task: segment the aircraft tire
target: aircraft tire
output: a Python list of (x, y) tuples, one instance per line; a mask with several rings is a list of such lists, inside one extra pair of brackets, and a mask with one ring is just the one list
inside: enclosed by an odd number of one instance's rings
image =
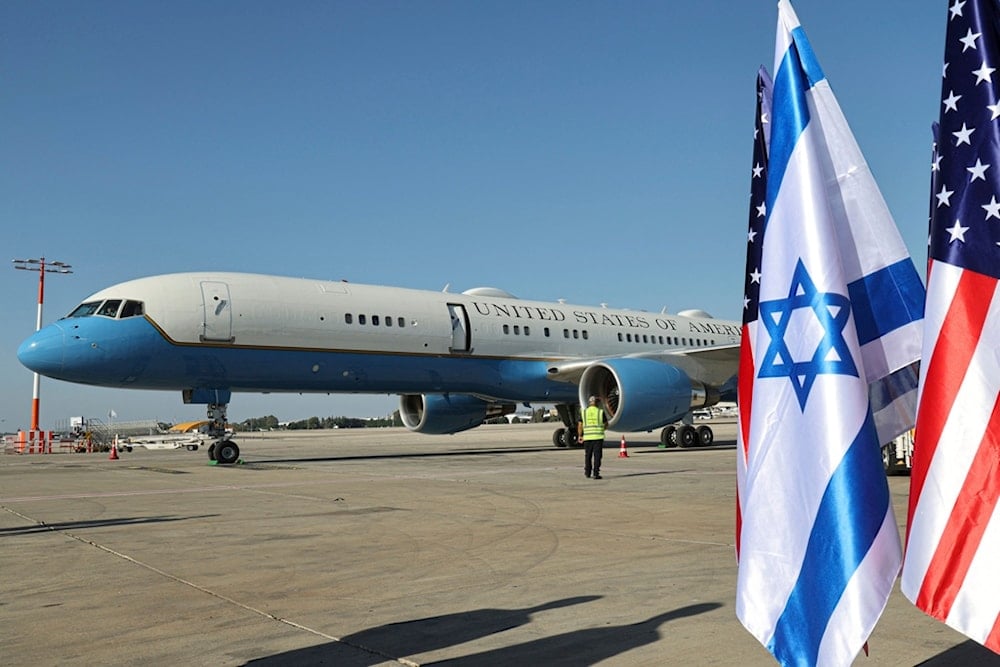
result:
[(208, 456), (211, 461), (216, 461), (216, 444), (214, 443), (209, 446), (208, 451)]
[(553, 439), (553, 444), (557, 447), (564, 448), (568, 446), (567, 441), (567, 429), (563, 428), (559, 428), (554, 431), (552, 441)]
[(660, 435), (660, 442), (663, 447), (668, 448), (676, 447), (678, 443), (676, 439), (676, 427), (671, 425), (663, 428)]
[(216, 460), (221, 464), (234, 464), (239, 458), (239, 449), (237, 445), (230, 440), (226, 440), (219, 443), (216, 449)]
[(698, 445), (703, 446), (709, 446), (713, 444), (714, 440), (714, 433), (710, 427), (703, 425), (696, 428), (696, 434)]
[(677, 429), (675, 436), (678, 445), (683, 448), (694, 446), (698, 440), (697, 433), (694, 428), (688, 425), (684, 425)]

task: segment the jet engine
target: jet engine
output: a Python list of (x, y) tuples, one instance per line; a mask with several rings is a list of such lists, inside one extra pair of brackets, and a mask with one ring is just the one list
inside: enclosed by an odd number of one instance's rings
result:
[(516, 408), (516, 404), (490, 402), (473, 396), (458, 394), (409, 394), (400, 396), (400, 416), (405, 427), (411, 431), (429, 434), (450, 434), (470, 429), (479, 426), (488, 418), (498, 417), (514, 412)]
[(580, 405), (586, 406), (590, 395), (599, 398), (608, 418), (608, 426), (619, 431), (649, 431), (677, 421), (694, 408), (709, 406), (719, 402), (719, 392), (693, 380), (682, 370), (669, 364), (650, 359), (624, 357), (596, 362), (587, 367), (582, 376), (579, 386)]

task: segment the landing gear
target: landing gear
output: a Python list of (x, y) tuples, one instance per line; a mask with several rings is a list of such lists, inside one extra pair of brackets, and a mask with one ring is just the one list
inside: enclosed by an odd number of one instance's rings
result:
[(225, 428), (227, 404), (217, 403), (207, 403), (208, 435), (214, 440), (208, 449), (208, 455), (210, 460), (227, 465), (236, 463), (239, 459), (239, 447), (228, 437), (232, 434)]
[(665, 448), (677, 447), (708, 446), (714, 443), (714, 433), (709, 426), (701, 425), (696, 428), (690, 425), (679, 424), (665, 427), (661, 432), (660, 437), (661, 446)]
[(237, 445), (230, 440), (223, 440), (216, 445), (215, 454), (216, 461), (221, 464), (232, 464), (237, 462), (239, 458), (239, 449)]
[(556, 408), (564, 427), (558, 428), (553, 434), (553, 444), (557, 447), (563, 448), (568, 447), (574, 447), (580, 444), (577, 438), (577, 423), (579, 412), (579, 406), (575, 404), (557, 404)]
[(561, 448), (577, 446), (579, 443), (577, 439), (576, 428), (560, 428), (553, 432), (552, 440), (554, 445)]

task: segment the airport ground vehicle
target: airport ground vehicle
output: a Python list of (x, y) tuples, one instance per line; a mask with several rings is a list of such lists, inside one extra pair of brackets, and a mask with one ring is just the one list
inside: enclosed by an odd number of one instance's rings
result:
[(887, 475), (908, 474), (912, 466), (912, 458), (914, 446), (913, 430), (910, 429), (882, 447), (883, 464)]

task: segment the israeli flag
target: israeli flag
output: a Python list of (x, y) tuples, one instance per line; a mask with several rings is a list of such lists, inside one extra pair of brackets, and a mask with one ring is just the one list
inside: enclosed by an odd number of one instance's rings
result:
[(883, 611), (901, 565), (901, 546), (880, 454), (880, 445), (913, 423), (924, 289), (872, 176), (788, 0), (780, 0), (776, 41), (765, 223), (761, 256), (758, 325), (750, 345), (753, 351), (754, 387), (745, 457), (739, 468), (742, 508), (736, 612), (742, 623), (783, 665), (849, 665), (858, 655)]

